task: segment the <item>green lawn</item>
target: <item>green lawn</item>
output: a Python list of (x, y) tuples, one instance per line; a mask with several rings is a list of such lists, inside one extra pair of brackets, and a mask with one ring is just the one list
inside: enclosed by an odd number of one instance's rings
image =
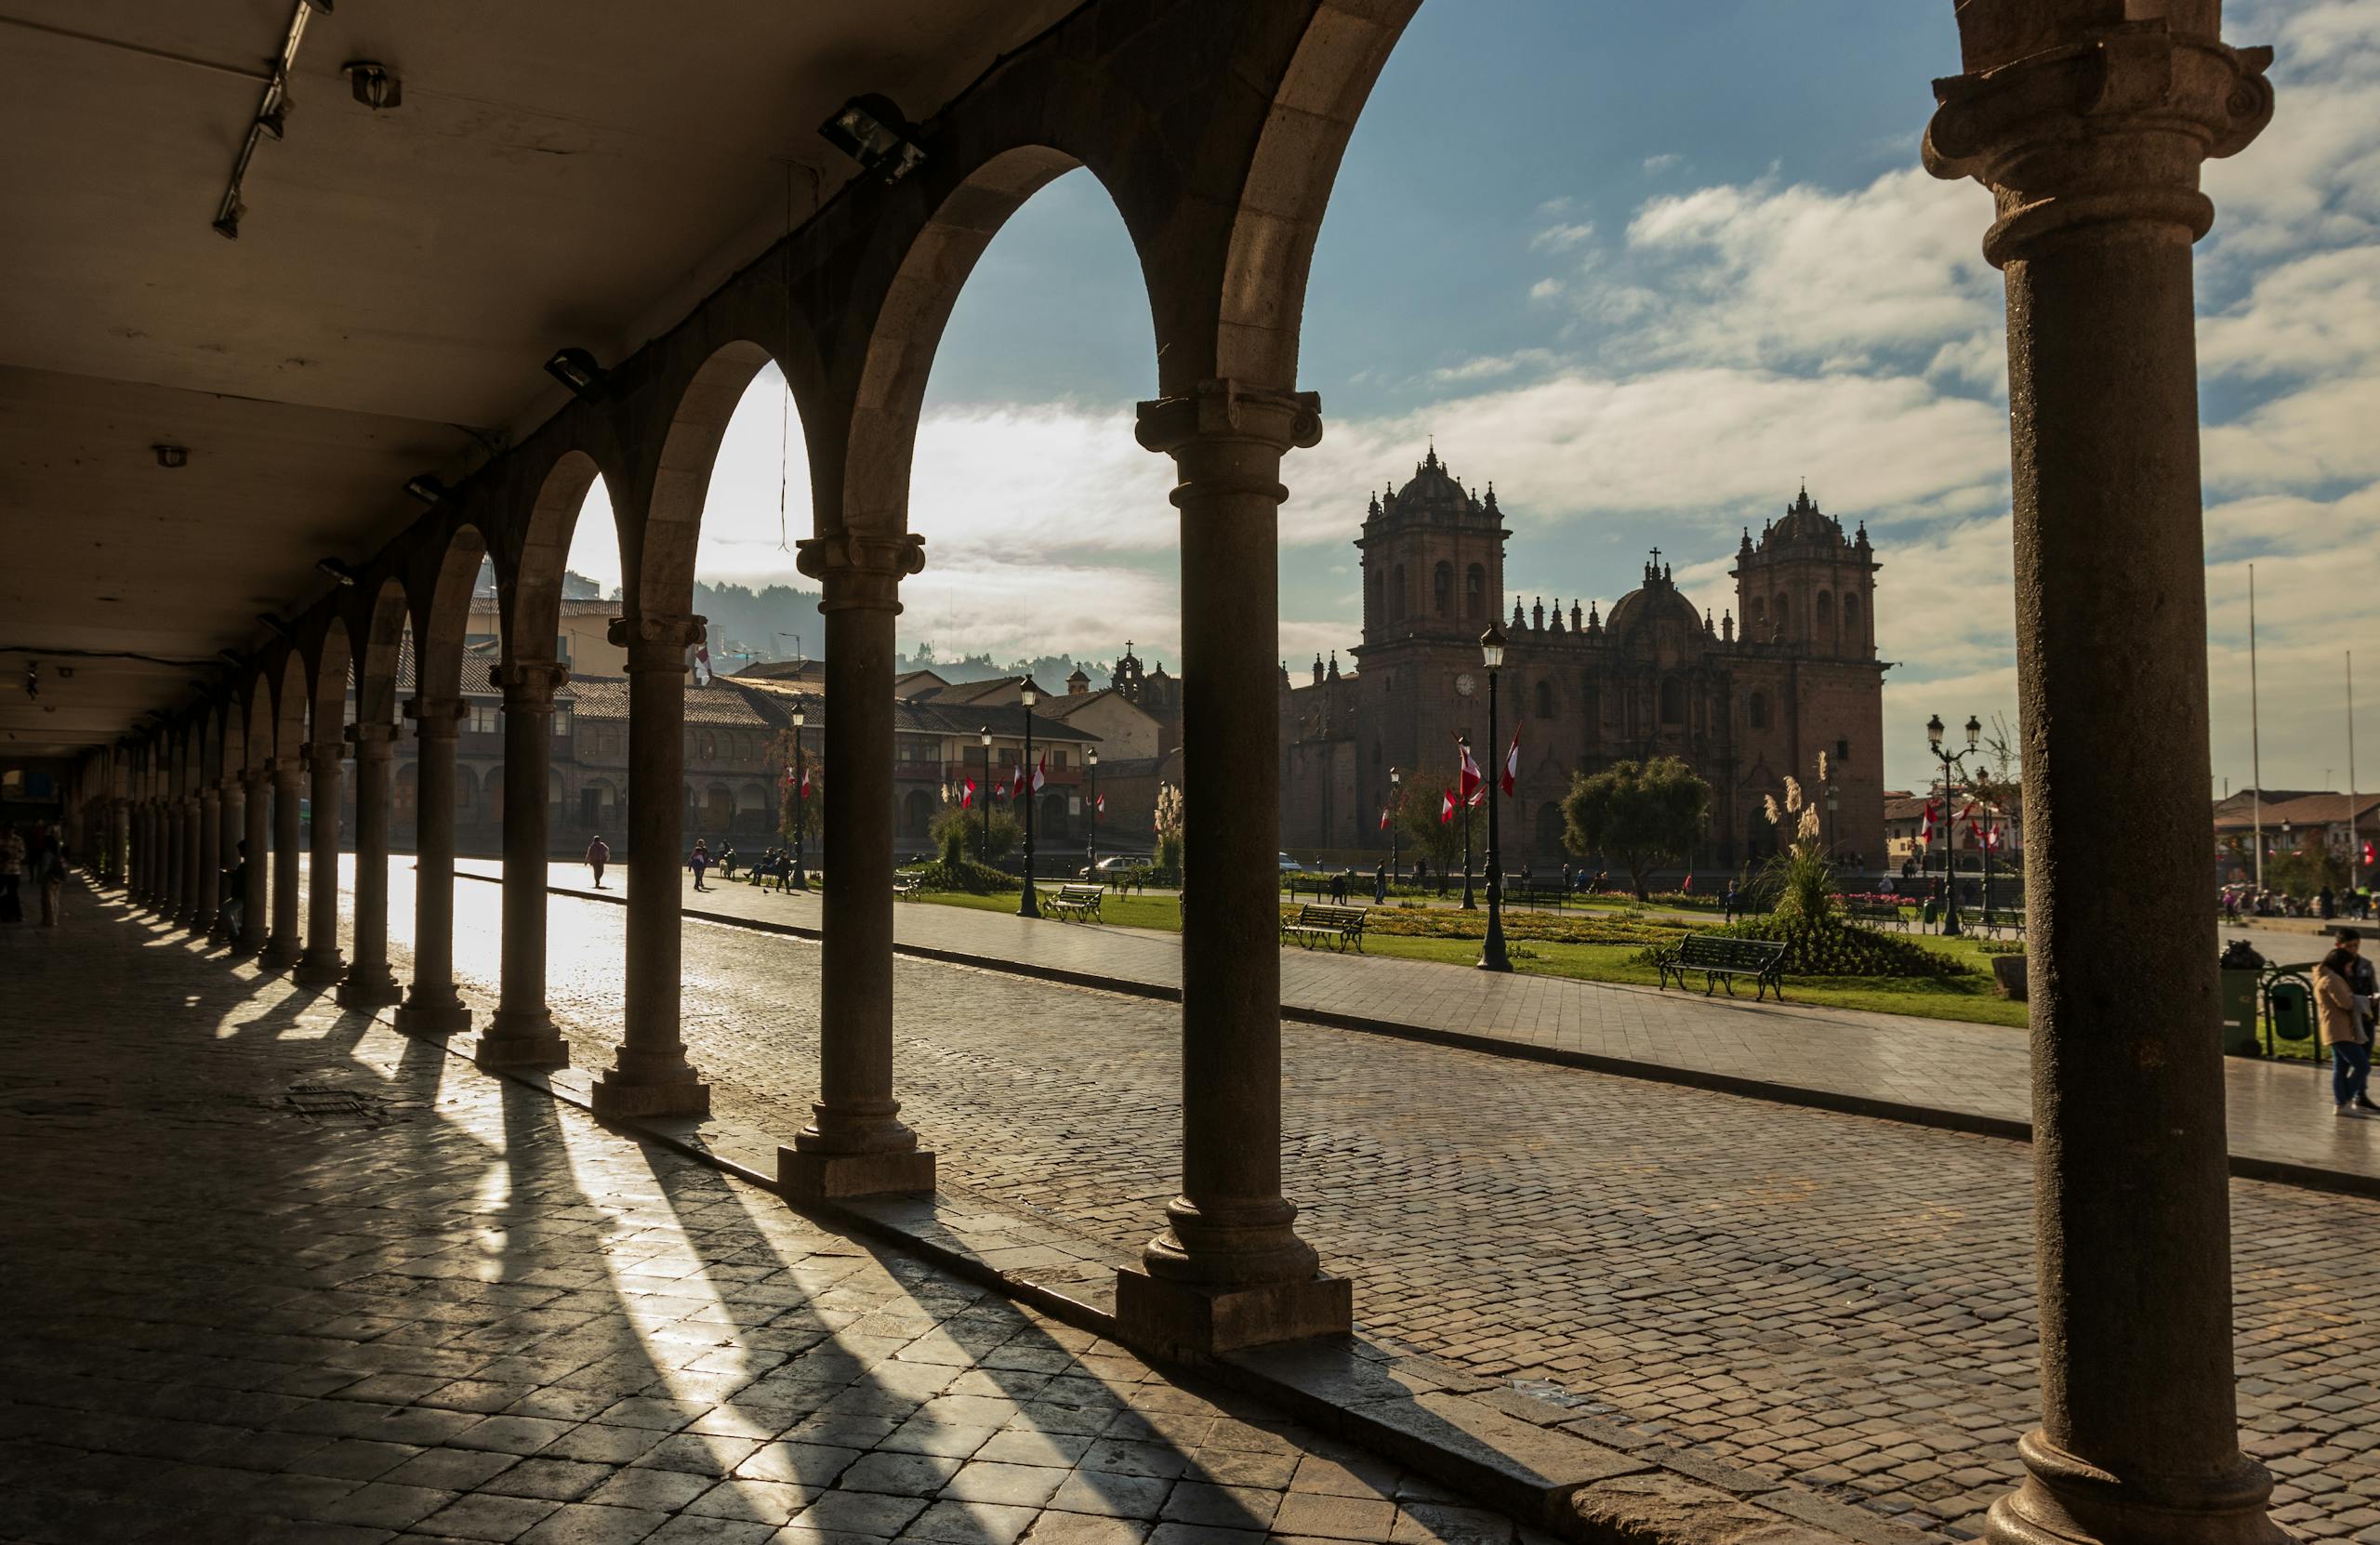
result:
[[(1966, 959), (1977, 974), (1947, 980), (1794, 977), (1787, 981), (1788, 1001), (1801, 1004), (2021, 1027), (2026, 1023), (2026, 1006), (1995, 996), (1987, 958), (1975, 941), (1915, 935), (1926, 947)], [(1585, 944), (1518, 938), (1510, 944), (1515, 970), (1586, 981), (1655, 985), (1657, 975), (1650, 966), (1632, 963), (1643, 942)], [(1485, 931), (1485, 913), (1449, 917), (1441, 909), (1431, 909), (1433, 928), (1460, 928), (1461, 937), (1417, 937), (1368, 932), (1364, 944), (1368, 954), (1470, 967), (1475, 964)], [(1180, 931), (1180, 902), (1172, 896), (1131, 896), (1108, 893), (1103, 905), (1103, 919), (1113, 926)], [(919, 898), (926, 903), (1014, 914), (1018, 900), (1015, 894), (985, 896), (930, 891)], [(1663, 931), (1663, 919), (1653, 916), (1643, 919), (1648, 931)], [(1598, 917), (1610, 918), (1618, 908), (1596, 908)]]

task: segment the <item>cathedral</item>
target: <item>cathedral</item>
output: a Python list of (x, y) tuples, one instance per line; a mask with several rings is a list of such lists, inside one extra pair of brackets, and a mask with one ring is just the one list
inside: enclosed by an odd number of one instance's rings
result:
[(1507, 867), (1528, 862), (1541, 874), (1563, 862), (1561, 801), (1574, 775), (1621, 760), (1676, 755), (1712, 786), (1709, 838), (1694, 866), (1726, 873), (1777, 851), (1763, 802), (1792, 776), (1816, 794), (1818, 757), (1827, 755), (1835, 804), (1830, 841), (1844, 865), (1874, 867), (1883, 853), (1882, 678), (1873, 632), (1874, 556), (1863, 523), (1851, 537), (1804, 492), (1755, 536), (1747, 527), (1733, 564), (1734, 602), (1718, 620), (1679, 589), (1657, 548), (1635, 587), (1609, 607), (1512, 602), (1498, 713), (1502, 746), (1488, 746), (1487, 680), (1477, 639), (1504, 606), (1506, 538), (1492, 482), (1483, 495), (1462, 486), (1432, 449), (1403, 487), (1373, 498), (1361, 529), (1363, 623), (1353, 672), (1316, 658), (1309, 684), (1281, 679), (1282, 840), (1289, 847), (1344, 850), (1387, 846), (1379, 815), (1392, 800), (1391, 769), (1401, 769), (1408, 796), (1435, 801), (1457, 775), (1459, 736), (1493, 778), (1515, 727), (1520, 733), (1520, 776), (1502, 814)]

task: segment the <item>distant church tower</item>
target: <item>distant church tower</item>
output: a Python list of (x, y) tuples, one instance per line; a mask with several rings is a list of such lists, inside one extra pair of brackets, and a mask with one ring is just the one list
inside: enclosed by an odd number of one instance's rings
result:
[(1503, 592), (1503, 546), (1506, 536), (1491, 486), (1483, 499), (1462, 489), (1432, 449), (1403, 488), (1373, 498), (1355, 546), (1363, 551), (1364, 645), (1370, 649), (1414, 638), (1471, 642), (1500, 615)]
[(1863, 660), (1874, 655), (1872, 600), (1877, 565), (1862, 522), (1855, 538), (1846, 538), (1838, 522), (1820, 511), (1805, 488), (1781, 519), (1766, 524), (1756, 544), (1747, 528), (1733, 569), (1746, 643), (1781, 642), (1816, 657)]

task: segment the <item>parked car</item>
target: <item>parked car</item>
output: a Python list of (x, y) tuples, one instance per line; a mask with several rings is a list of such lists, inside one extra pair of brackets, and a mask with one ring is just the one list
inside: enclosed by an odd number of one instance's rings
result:
[(1128, 874), (1149, 864), (1148, 859), (1126, 855), (1110, 855), (1077, 871), (1080, 878), (1107, 880), (1122, 874)]
[(1304, 866), (1286, 852), (1280, 852), (1278, 856), (1279, 862), (1279, 872), (1283, 874), (1304, 873)]

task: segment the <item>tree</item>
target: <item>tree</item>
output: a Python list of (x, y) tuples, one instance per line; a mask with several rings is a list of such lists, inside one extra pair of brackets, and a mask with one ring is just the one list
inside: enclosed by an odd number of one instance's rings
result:
[(2268, 859), (2264, 869), (2268, 889), (2302, 899), (2310, 899), (2326, 885), (2336, 891), (2347, 885), (2349, 871), (2346, 859), (2330, 850), (2319, 833), (2309, 833), (2301, 839), (2297, 847)]
[[(787, 843), (791, 844), (799, 819), (806, 854), (815, 855), (824, 827), (824, 790), (823, 759), (818, 733), (805, 730), (800, 766), (809, 775), (810, 786), (806, 798), (799, 795), (798, 783), (779, 774), (779, 833)], [(780, 730), (774, 738), (771, 754), (775, 766), (789, 771), (797, 767), (793, 730)]]
[(1686, 862), (1704, 834), (1711, 797), (1710, 786), (1677, 758), (1664, 757), (1643, 761), (1620, 761), (1593, 775), (1577, 774), (1563, 805), (1566, 821), (1565, 845), (1573, 855), (1583, 859), (1597, 853), (1629, 870), (1637, 901), (1647, 901), (1647, 878), (1659, 865)]
[[(931, 821), (929, 830), (941, 862), (954, 867), (977, 858), (977, 849), (986, 841), (985, 812), (952, 801), (942, 805)], [(1005, 859), (1021, 842), (1021, 825), (1008, 811), (997, 807), (990, 811), (987, 851), (982, 855), (985, 862), (996, 864)]]
[[(1462, 847), (1463, 826), (1456, 822), (1440, 822), (1443, 791), (1410, 784), (1402, 786), (1400, 799), (1392, 817), (1397, 825), (1401, 861), (1408, 865), (1413, 858), (1426, 859), (1435, 872), (1445, 875), (1458, 863)], [(1458, 812), (1459, 819), (1468, 819), (1473, 812)]]
[(1178, 881), (1182, 876), (1184, 853), (1184, 808), (1182, 791), (1178, 786), (1161, 782), (1155, 803), (1154, 825), (1157, 839), (1157, 867)]

